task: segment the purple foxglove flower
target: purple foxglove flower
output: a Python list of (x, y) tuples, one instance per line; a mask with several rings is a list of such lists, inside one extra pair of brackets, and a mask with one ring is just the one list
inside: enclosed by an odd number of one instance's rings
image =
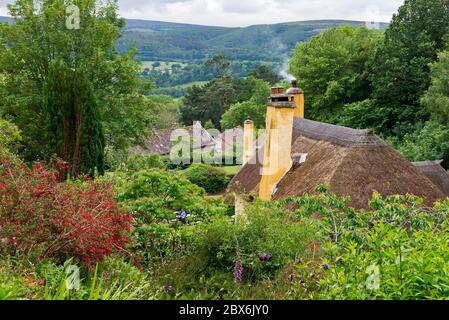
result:
[(242, 261), (240, 256), (238, 256), (235, 263), (234, 276), (234, 278), (235, 282), (239, 283), (243, 281), (243, 266)]

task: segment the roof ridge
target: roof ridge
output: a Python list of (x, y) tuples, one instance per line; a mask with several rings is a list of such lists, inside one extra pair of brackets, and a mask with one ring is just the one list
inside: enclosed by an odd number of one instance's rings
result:
[(297, 134), (305, 136), (312, 139), (328, 141), (345, 146), (386, 146), (387, 144), (381, 139), (374, 134), (373, 130), (369, 129), (354, 129), (341, 126), (324, 123), (295, 117), (294, 122), (294, 130)]
[(429, 166), (440, 165), (445, 161), (443, 160), (425, 160), (427, 161), (421, 161), (413, 162), (411, 163), (415, 166)]

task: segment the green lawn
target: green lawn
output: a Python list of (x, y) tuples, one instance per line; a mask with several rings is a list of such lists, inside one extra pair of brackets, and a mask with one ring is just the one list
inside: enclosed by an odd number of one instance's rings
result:
[(240, 171), (241, 167), (242, 166), (226, 166), (221, 168), (230, 176), (234, 176)]

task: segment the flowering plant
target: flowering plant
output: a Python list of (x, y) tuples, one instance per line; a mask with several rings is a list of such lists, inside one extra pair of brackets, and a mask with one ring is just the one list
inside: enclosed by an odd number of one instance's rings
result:
[(19, 161), (7, 156), (0, 155), (0, 251), (12, 254), (23, 254), (33, 256), (38, 259), (74, 257), (89, 264), (95, 263), (102, 260), (104, 256), (116, 251), (121, 251), (130, 239), (132, 219), (129, 213), (119, 208), (114, 198), (114, 191), (111, 186), (105, 183), (92, 181), (86, 181), (82, 183), (58, 183), (59, 173), (46, 169), (42, 163), (38, 163), (29, 168)]

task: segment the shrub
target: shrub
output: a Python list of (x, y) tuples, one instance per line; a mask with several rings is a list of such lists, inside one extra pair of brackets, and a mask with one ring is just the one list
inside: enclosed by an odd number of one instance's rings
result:
[(204, 190), (185, 179), (165, 171), (157, 169), (150, 169), (152, 170), (141, 171), (127, 176), (120, 182), (118, 199), (125, 207), (134, 213), (136, 218), (140, 223), (163, 222), (169, 222), (176, 217), (176, 212), (183, 209), (192, 214), (203, 214), (203, 200), (205, 195)]
[(187, 169), (182, 172), (187, 178), (191, 182), (205, 189), (209, 193), (215, 193), (223, 191), (226, 187), (229, 182), (229, 179), (225, 171), (219, 168), (203, 164), (193, 164)]
[(20, 131), (17, 126), (5, 120), (0, 118), (0, 148), (6, 148), (11, 150), (9, 151), (12, 151), (17, 148), (18, 144), (21, 140), (21, 136)]
[(9, 157), (0, 155), (1, 164), (0, 169), (0, 251), (11, 254), (29, 256), (35, 259), (55, 258), (63, 260), (71, 256), (90, 264), (100, 261), (108, 254), (122, 250), (128, 241), (131, 229), (131, 217), (126, 211), (119, 209), (114, 197), (114, 191), (109, 184), (90, 181), (74, 183), (57, 183), (59, 173), (48, 170), (40, 163), (35, 164), (30, 168), (25, 167), (20, 161)]
[(191, 243), (190, 249), (184, 251), (184, 257), (176, 256), (172, 263), (160, 270), (163, 281), (172, 284), (175, 292), (185, 298), (196, 298), (191, 292), (197, 292), (196, 297), (211, 299), (216, 299), (220, 297), (220, 292), (226, 291), (226, 297), (239, 298), (252, 298), (253, 290), (257, 291), (259, 284), (276, 279), (281, 271), (292, 262), (302, 259), (312, 259), (319, 256), (321, 250), (319, 244), (323, 239), (319, 228), (321, 223), (307, 220), (301, 221), (291, 214), (268, 203), (257, 202), (246, 211), (245, 216), (238, 219), (236, 223), (225, 217), (217, 217), (210, 223), (206, 225), (197, 225), (182, 230), (184, 243)]
[(377, 192), (370, 203), (371, 212), (356, 212), (351, 209), (335, 210), (324, 215), (321, 221), (328, 226), (323, 228), (329, 236), (330, 241), (323, 245), (327, 269), (324, 276), (317, 277), (316, 268), (305, 285), (298, 282), (294, 284), (291, 298), (303, 297), (306, 292), (311, 298), (326, 299), (381, 299), (386, 300), (395, 299), (439, 299), (449, 297), (449, 282), (446, 275), (449, 271), (449, 256), (447, 252), (449, 241), (448, 225), (449, 201), (438, 203), (433, 209), (423, 206), (423, 199), (410, 195), (382, 198)]
[[(163, 260), (173, 255), (173, 251), (182, 250), (183, 246), (178, 229), (190, 224), (207, 222), (214, 216), (227, 215), (230, 209), (219, 199), (208, 199), (204, 190), (186, 179), (177, 175), (158, 169), (145, 170), (129, 175), (116, 176), (116, 181), (119, 191), (118, 199), (124, 207), (133, 212), (136, 223), (135, 234), (138, 244), (136, 249), (142, 258), (142, 263), (148, 263), (152, 260)], [(182, 210), (187, 215), (183, 218), (179, 215)]]
[(164, 169), (165, 165), (162, 159), (159, 155), (155, 154), (144, 155), (136, 153), (131, 155), (130, 155), (127, 161), (126, 167), (128, 171), (134, 172), (151, 169), (155, 168), (156, 169)]

